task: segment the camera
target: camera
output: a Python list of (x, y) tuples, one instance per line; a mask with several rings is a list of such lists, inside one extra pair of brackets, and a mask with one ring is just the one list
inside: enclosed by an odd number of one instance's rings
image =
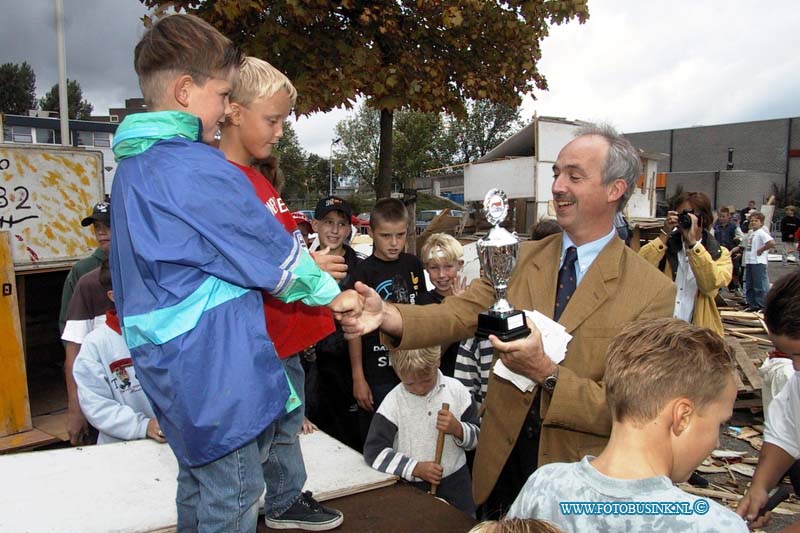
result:
[(694, 214), (694, 209), (684, 209), (678, 216), (678, 223), (681, 228), (687, 230), (692, 227), (692, 220), (689, 214)]

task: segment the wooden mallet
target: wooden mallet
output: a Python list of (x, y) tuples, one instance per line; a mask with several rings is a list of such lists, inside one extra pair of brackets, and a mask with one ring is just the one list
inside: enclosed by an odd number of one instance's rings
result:
[[(434, 463), (441, 464), (441, 460), (443, 452), (444, 442), (446, 433), (442, 430), (439, 430), (436, 447)], [(434, 484), (431, 484), (430, 494), (434, 496), (436, 495), (438, 485)], [(442, 409), (448, 412), (450, 407), (448, 403), (442, 403)]]

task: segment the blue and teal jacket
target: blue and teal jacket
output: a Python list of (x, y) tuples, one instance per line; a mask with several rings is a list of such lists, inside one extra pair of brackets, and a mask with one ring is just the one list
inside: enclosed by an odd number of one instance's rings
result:
[(274, 420), (284, 412), (290, 388), (267, 333), (260, 288), (285, 302), (300, 300), (309, 305), (325, 305), (340, 292), (334, 279), (317, 268), (310, 256), (260, 202), (247, 178), (216, 149), (201, 143), (201, 125), (196, 116), (168, 111), (130, 115), (119, 125), (113, 148), (118, 164), (112, 190), (112, 240), (110, 258), (116, 305), (126, 343), (130, 348), (137, 375), (155, 410), (159, 424), (180, 463), (194, 467), (212, 462), (252, 441)]

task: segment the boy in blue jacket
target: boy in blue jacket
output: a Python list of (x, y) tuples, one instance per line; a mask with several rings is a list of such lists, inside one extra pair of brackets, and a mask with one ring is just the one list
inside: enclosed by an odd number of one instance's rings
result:
[(173, 15), (160, 19), (145, 33), (135, 50), (134, 63), (149, 112), (126, 117), (117, 131), (113, 149), (119, 163), (112, 190), (112, 246), (110, 255), (115, 296), (123, 333), (143, 388), (153, 405), (158, 422), (179, 463), (177, 503), (179, 531), (256, 531), (258, 499), (264, 487), (261, 463), (269, 447), (267, 426), (300, 403), (290, 401), (290, 387), (266, 330), (260, 289), (284, 301), (301, 301), (309, 305), (328, 305), (338, 316), (360, 305), (354, 292), (340, 294), (335, 280), (318, 268), (310, 256), (261, 205), (245, 176), (209, 145), (219, 133), (218, 124), (230, 110), (228, 97), (243, 57), (230, 41), (201, 19), (188, 15)]

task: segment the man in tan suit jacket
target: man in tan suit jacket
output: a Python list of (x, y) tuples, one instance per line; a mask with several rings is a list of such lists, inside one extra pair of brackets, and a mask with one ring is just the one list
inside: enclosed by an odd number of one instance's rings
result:
[[(603, 380), (607, 345), (623, 324), (639, 318), (672, 316), (675, 295), (674, 285), (616, 237), (613, 222), (616, 211), (622, 208), (633, 190), (641, 168), (638, 154), (629, 142), (608, 127), (588, 127), (563, 148), (554, 167), (553, 193), (558, 221), (565, 232), (540, 241), (521, 243), (518, 263), (510, 281), (507, 298), (516, 309), (536, 310), (553, 318), (559, 267), (569, 246), (577, 246), (577, 287), (559, 321), (573, 337), (563, 362), (558, 366), (543, 353), (541, 338), (535, 326), (530, 337), (506, 343), (490, 336), (496, 353), (510, 369), (539, 383), (534, 392), (522, 392), (508, 381), (491, 374), (473, 473), (473, 492), (476, 503), (485, 503), (496, 483), (503, 494), (495, 504), (500, 509), (510, 504), (530, 474), (538, 464), (579, 461), (585, 454), (597, 455), (606, 443), (611, 427)], [(380, 327), (388, 344), (401, 349), (445, 344), (473, 336), (479, 314), (495, 301), (494, 289), (486, 279), (476, 280), (462, 296), (448, 298), (438, 306), (387, 306), (366, 287), (356, 287), (366, 300), (361, 318), (343, 320), (347, 335)], [(526, 429), (529, 440), (531, 428), (540, 436), (529, 445), (517, 445)]]

